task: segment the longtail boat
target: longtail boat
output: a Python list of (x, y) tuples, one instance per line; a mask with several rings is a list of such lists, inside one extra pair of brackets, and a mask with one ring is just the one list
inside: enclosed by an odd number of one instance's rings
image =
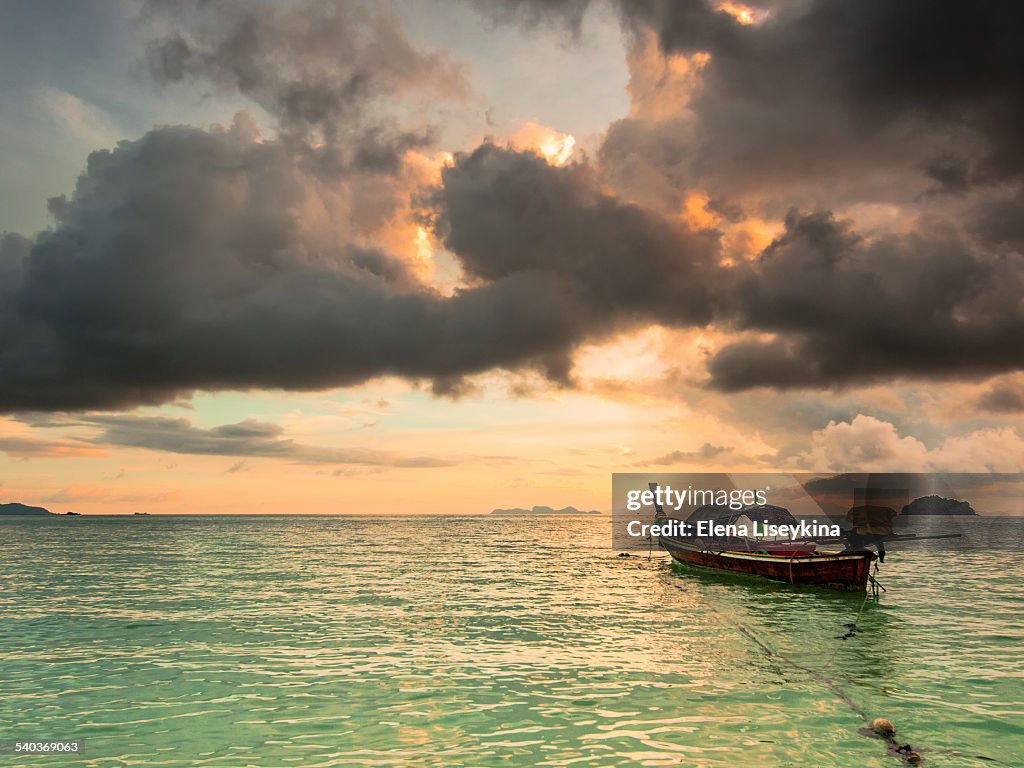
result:
[[(778, 539), (770, 540), (733, 536), (675, 536), (661, 535), (659, 545), (669, 553), (675, 562), (684, 565), (755, 576), (793, 584), (810, 585), (846, 590), (865, 590), (873, 564), (878, 558), (875, 552), (864, 549), (830, 552), (818, 551), (815, 541)], [(754, 520), (776, 524), (796, 524), (796, 519), (783, 507), (764, 504), (747, 507), (738, 511), (715, 505), (706, 505), (695, 510), (683, 521), (693, 527), (702, 520), (726, 527), (741, 520), (748, 524)], [(670, 521), (660, 505), (656, 505), (656, 521), (663, 524)]]
[(819, 552), (795, 546), (787, 550), (743, 551), (739, 549), (716, 549), (716, 542), (662, 536), (659, 540), (661, 546), (669, 552), (674, 561), (686, 566), (694, 566), (757, 576), (793, 584), (805, 584), (845, 590), (862, 590), (866, 587), (872, 563), (877, 559), (876, 553), (866, 550), (839, 552)]

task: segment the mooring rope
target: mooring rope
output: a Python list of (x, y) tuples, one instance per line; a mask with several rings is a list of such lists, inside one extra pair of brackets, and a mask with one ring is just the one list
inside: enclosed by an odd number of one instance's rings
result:
[[(907, 743), (896, 741), (896, 730), (892, 723), (883, 718), (868, 719), (866, 711), (834, 680), (822, 674), (834, 663), (842, 643), (837, 645), (824, 668), (819, 671), (801, 664), (780, 651), (774, 649), (752, 631), (737, 621), (730, 621), (728, 616), (709, 602), (707, 607), (720, 618), (723, 624), (734, 626), (744, 637), (752, 642), (766, 655), (806, 674), (818, 682), (843, 702), (851, 712), (864, 721), (864, 727), (858, 729), (857, 733), (872, 738), (878, 738), (885, 742), (887, 753), (911, 765), (924, 765), (924, 758)], [(968, 755), (958, 750), (929, 749), (925, 751), (937, 755), (948, 755), (956, 757), (968, 757), (1002, 766), (1006, 763), (986, 755)], [(861, 602), (855, 620), (847, 626), (850, 630), (841, 640), (852, 637), (869, 598), (873, 595), (865, 591), (864, 598)], [(685, 592), (685, 587), (676, 580), (667, 578), (667, 573), (659, 569), (658, 578), (668, 585)], [(632, 557), (627, 552), (621, 552), (617, 557)], [(872, 591), (874, 597), (878, 597), (878, 591)], [(639, 568), (648, 567), (640, 563)]]
[[(882, 718), (870, 719), (864, 709), (832, 679), (817, 671), (793, 660), (784, 654), (772, 648), (741, 623), (735, 622), (736, 628), (767, 655), (806, 673), (839, 698), (849, 709), (864, 720), (866, 726), (858, 730), (859, 734), (872, 738), (878, 738), (884, 742), (888, 753), (910, 765), (924, 765), (924, 757), (908, 743), (897, 741), (895, 728), (889, 720)], [(927, 749), (923, 751), (961, 757), (965, 756), (962, 751), (941, 749), (937, 750)], [(984, 755), (971, 755), (975, 759), (982, 760), (999, 764), (1004, 764), (995, 758)], [(867, 602), (867, 597), (858, 612), (858, 619)], [(724, 619), (723, 614), (711, 605), (712, 610)], [(678, 589), (684, 589), (679, 585), (675, 585)]]
[[(910, 764), (919, 765), (923, 764), (923, 758), (907, 744), (898, 744), (894, 738), (895, 730), (889, 721), (882, 719), (871, 720), (865, 709), (861, 706), (833, 680), (819, 671), (798, 662), (770, 646), (745, 625), (738, 621), (729, 622), (726, 616), (714, 606), (709, 604), (708, 607), (726, 623), (730, 623), (768, 657), (779, 661), (803, 672), (821, 684), (841, 701), (853, 712), (864, 721), (866, 727), (858, 730), (863, 735), (880, 738), (886, 742), (888, 752)], [(867, 592), (856, 617), (859, 618), (870, 596)], [(838, 645), (829, 662), (831, 666), (839, 647)], [(671, 584), (676, 588), (685, 591), (683, 585)]]
[[(865, 592), (864, 598), (853, 622), (846, 624), (847, 629), (847, 633), (837, 638), (844, 641), (854, 636), (857, 630), (859, 622), (868, 601), (872, 596), (872, 593)], [(840, 643), (835, 646), (831, 655), (822, 670), (822, 672), (831, 668), (837, 656), (839, 651), (844, 646)]]
[[(733, 626), (767, 656), (799, 670), (818, 682), (833, 694), (866, 724), (857, 731), (862, 735), (883, 741), (889, 754), (910, 765), (924, 765), (924, 758), (908, 744), (897, 741), (895, 728), (890, 721), (883, 718), (870, 719), (866, 711), (833, 679), (824, 674), (832, 665), (842, 644), (836, 646), (827, 664), (819, 671), (798, 662), (772, 647), (739, 621), (731, 620), (710, 602), (706, 606), (726, 624)], [(853, 623), (846, 625), (850, 631), (839, 639), (845, 640), (852, 637), (869, 599), (873, 595), (866, 593)], [(966, 756), (962, 752), (955, 750), (938, 749), (924, 751), (961, 757)], [(666, 584), (685, 592), (685, 587), (674, 580), (665, 579), (665, 573), (659, 574)], [(975, 759), (1002, 764), (998, 759), (983, 755), (971, 755)], [(621, 552), (620, 557), (629, 555)]]

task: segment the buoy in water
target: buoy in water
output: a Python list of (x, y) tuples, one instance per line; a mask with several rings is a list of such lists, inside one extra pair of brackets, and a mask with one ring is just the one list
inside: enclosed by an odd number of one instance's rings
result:
[(876, 718), (871, 725), (873, 731), (877, 734), (884, 737), (890, 737), (895, 734), (896, 730), (893, 724), (888, 720), (884, 718)]

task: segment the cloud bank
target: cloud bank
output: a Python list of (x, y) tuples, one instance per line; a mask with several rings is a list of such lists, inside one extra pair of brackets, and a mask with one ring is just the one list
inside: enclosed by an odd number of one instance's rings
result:
[[(56, 427), (76, 430), (78, 436), (68, 439), (50, 440), (29, 435), (0, 437), (0, 451), (16, 458), (63, 458), (79, 456), (103, 456), (107, 447), (135, 448), (186, 455), (284, 459), (298, 464), (327, 464), (375, 467), (418, 468), (452, 466), (458, 462), (450, 459), (425, 456), (408, 456), (367, 448), (318, 446), (300, 443), (288, 436), (283, 426), (254, 419), (207, 428), (197, 426), (186, 418), (132, 414), (109, 415), (92, 414), (49, 416), (36, 414), (22, 419), (25, 423), (42, 428)], [(244, 462), (239, 462), (230, 471), (237, 471)]]
[[(610, 127), (595, 157), (557, 168), (538, 154), (489, 142), (457, 155), (439, 174), (422, 170), (431, 127), (410, 107), (419, 99), (460, 99), (468, 92), (459, 66), (443, 53), (416, 50), (393, 17), (358, 5), (313, 2), (256, 8), (240, 3), (153, 4), (158, 35), (147, 49), (148, 65), (160, 82), (199, 81), (248, 97), (276, 121), (278, 135), (265, 139), (244, 114), (227, 127), (166, 126), (91, 155), (72, 195), (51, 200), (55, 226), (34, 238), (6, 234), (0, 242), (0, 411), (115, 409), (172, 401), (197, 390), (324, 389), (389, 375), (432, 381), (437, 392), (457, 392), (461, 378), (494, 369), (537, 369), (562, 386), (572, 383), (572, 355), (580, 345), (652, 323), (674, 328), (713, 327), (736, 336), (708, 355), (706, 385), (728, 393), (753, 388), (826, 388), (905, 377), (970, 378), (1014, 371), (1024, 366), (1024, 258), (1014, 216), (1022, 209), (1022, 60), (1013, 35), (1021, 11), (1016, 4), (755, 3), (744, 18), (701, 2), (650, 1), (620, 6), (631, 47), (633, 112)], [(392, 240), (411, 221), (429, 229), (462, 270), (458, 289), (442, 294)], [(497, 16), (577, 27), (586, 3), (521, 4)], [(780, 222), (765, 244), (735, 250), (730, 231), (767, 217)], [(854, 213), (865, 204), (895, 208), (899, 226), (860, 225)], [(994, 410), (1013, 410), (1008, 392), (993, 392), (983, 404)], [(705, 209), (686, 207), (695, 190), (704, 195)]]

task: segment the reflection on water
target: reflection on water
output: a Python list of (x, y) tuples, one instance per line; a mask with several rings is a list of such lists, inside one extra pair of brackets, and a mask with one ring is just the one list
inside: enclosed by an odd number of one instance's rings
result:
[[(913, 544), (892, 552), (878, 576), (889, 592), (863, 608), (854, 636), (841, 640), (864, 601), (856, 595), (672, 572), (663, 556), (618, 558), (608, 549), (608, 521), (590, 518), (432, 518), (389, 520), (338, 518), (151, 518), (0, 519), (0, 737), (85, 738), (87, 765), (234, 766), (751, 765), (838, 766), (895, 764), (878, 743), (856, 733), (862, 721), (822, 680), (832, 681), (869, 715), (888, 717), (934, 766), (991, 765), (972, 756), (993, 755), (1007, 764), (1024, 764), (1024, 602), (1019, 589), (1024, 572), (1014, 551), (966, 550), (963, 539)], [(977, 540), (1020, 541), (1019, 521), (966, 520)], [(783, 657), (772, 657), (737, 629), (740, 625)], [(69, 764), (40, 757), (30, 764)]]

